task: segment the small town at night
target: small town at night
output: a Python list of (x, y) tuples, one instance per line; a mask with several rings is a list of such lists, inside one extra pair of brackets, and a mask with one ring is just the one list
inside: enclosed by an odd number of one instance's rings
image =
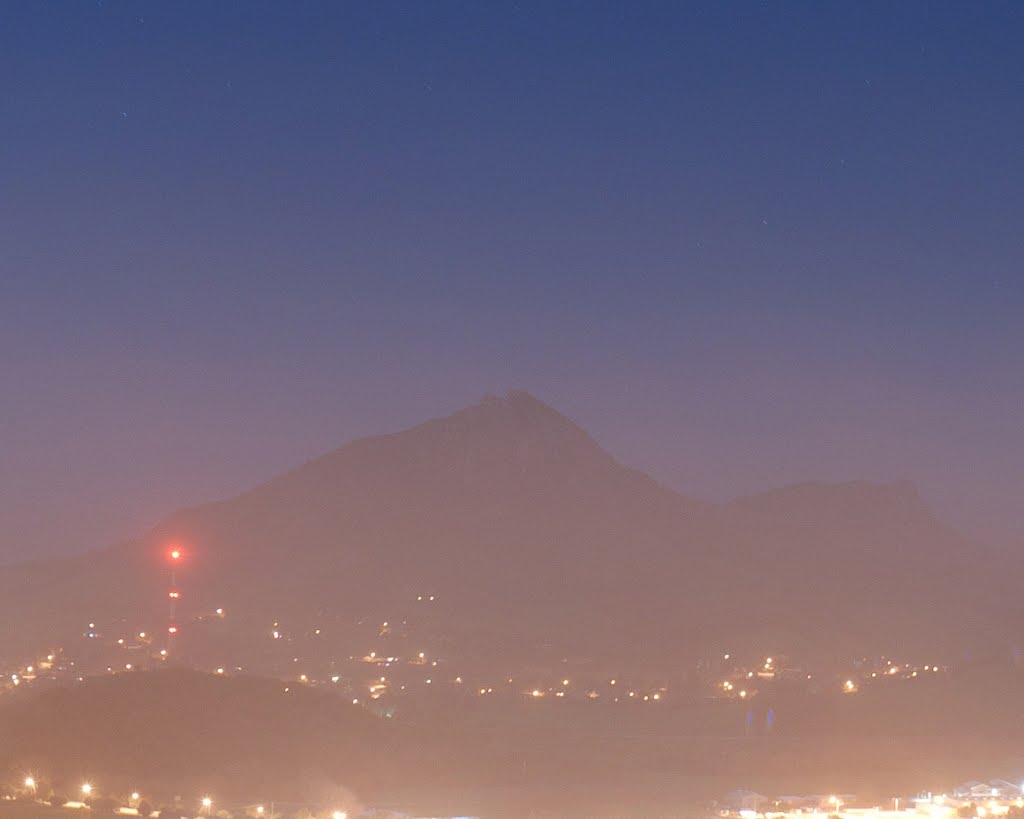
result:
[(1024, 434), (1024, 253), (1020, 225), (1024, 209), (1024, 4), (1008, 2), (801, 0), (3, 0), (0, 24), (0, 819), (1024, 819)]

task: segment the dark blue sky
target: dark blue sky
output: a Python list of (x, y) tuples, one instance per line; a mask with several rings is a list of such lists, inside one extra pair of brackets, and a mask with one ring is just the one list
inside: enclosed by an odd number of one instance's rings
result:
[(986, 538), (1024, 538), (1022, 217), (1024, 213), (1024, 7), (1011, 3), (327, 3), (103, 3), (7, 3), (0, 38), (0, 557), (75, 551), (126, 536), (179, 505), (227, 495), (355, 436), (397, 428), (515, 386), (529, 389), (585, 425), (620, 458), (687, 492), (717, 499), (803, 479), (912, 478), (944, 518)]

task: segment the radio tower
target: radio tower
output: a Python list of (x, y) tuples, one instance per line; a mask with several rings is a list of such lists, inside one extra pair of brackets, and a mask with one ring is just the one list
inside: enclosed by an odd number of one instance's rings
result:
[(175, 647), (175, 640), (178, 630), (176, 619), (176, 605), (180, 595), (176, 581), (176, 569), (182, 557), (182, 551), (175, 546), (169, 553), (170, 569), (170, 583), (168, 594), (169, 617), (167, 631), (167, 653), (169, 657)]

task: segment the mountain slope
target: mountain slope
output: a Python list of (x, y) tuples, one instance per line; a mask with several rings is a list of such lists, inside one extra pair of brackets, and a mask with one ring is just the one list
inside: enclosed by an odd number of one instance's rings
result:
[(774, 628), (827, 644), (838, 633), (858, 639), (971, 641), (1006, 616), (1005, 599), (978, 592), (988, 581), (977, 548), (938, 523), (910, 485), (800, 485), (717, 506), (680, 495), (617, 463), (577, 425), (526, 393), (514, 392), (398, 433), (358, 440), (230, 500), (178, 512), (140, 540), (71, 560), (8, 569), (0, 573), (0, 611), (10, 624), (5, 644), (81, 632), (88, 617), (158, 615), (167, 571), (161, 560), (170, 543), (182, 544), (189, 557), (183, 572), (192, 605), (213, 603), (267, 618), (324, 611), (345, 615), (385, 610), (428, 590), (443, 600), (449, 614), (495, 638), (513, 634), (544, 642), (555, 638), (590, 652), (649, 653), (650, 647), (684, 650)]

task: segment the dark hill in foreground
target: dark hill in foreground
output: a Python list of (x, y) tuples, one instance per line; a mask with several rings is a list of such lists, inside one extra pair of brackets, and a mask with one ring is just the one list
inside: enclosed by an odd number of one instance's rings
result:
[(323, 802), (375, 795), (398, 784), (446, 781), (468, 758), (452, 737), (434, 727), (429, 734), (376, 716), (336, 695), (266, 679), (222, 677), (181, 670), (98, 676), (70, 686), (5, 697), (0, 705), (0, 766), (7, 782), (19, 782), (27, 770), (62, 793), (76, 795), (81, 782), (90, 781), (98, 794), (126, 794), (136, 789), (166, 799), (176, 795), (216, 794), (222, 803), (247, 804), (273, 798)]
[[(139, 790), (158, 803), (178, 793), (187, 801), (209, 792), (226, 808), (269, 799), (297, 799), (344, 806), (360, 803), (436, 804), (490, 816), (527, 816), (533, 809), (560, 816), (690, 815), (703, 803), (741, 785), (794, 792), (856, 791), (879, 798), (925, 789), (944, 790), (968, 778), (1024, 777), (1019, 751), (1024, 732), (1017, 705), (1024, 694), (1024, 672), (1015, 667), (983, 665), (929, 678), (882, 683), (853, 695), (788, 696), (784, 686), (752, 703), (703, 700), (668, 709), (596, 708), (584, 703), (522, 702), (506, 708), (472, 708), (453, 713), (454, 727), (440, 722), (409, 724), (380, 719), (332, 694), (262, 679), (219, 677), (175, 670), (94, 678), (70, 687), (9, 696), (0, 701), (0, 778), (15, 783), (28, 771), (68, 792), (88, 778), (100, 794)], [(750, 732), (747, 711), (762, 725), (768, 708), (775, 713), (775, 730)]]

